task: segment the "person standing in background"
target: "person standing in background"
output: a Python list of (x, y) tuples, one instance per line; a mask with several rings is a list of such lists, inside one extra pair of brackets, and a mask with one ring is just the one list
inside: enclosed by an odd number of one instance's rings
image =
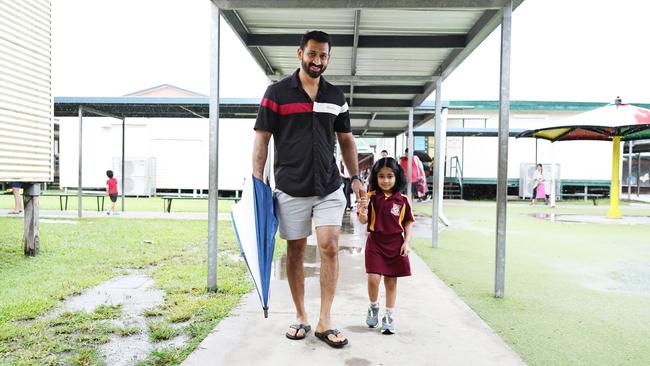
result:
[(117, 180), (113, 176), (113, 170), (107, 170), (106, 173), (107, 177), (109, 178), (106, 183), (106, 192), (109, 197), (111, 202), (111, 206), (109, 211), (107, 211), (107, 215), (113, 214), (114, 215), (117, 213), (115, 208), (118, 194), (117, 184), (118, 184)]
[(12, 182), (11, 185), (12, 192), (14, 197), (14, 207), (13, 211), (10, 211), (9, 214), (19, 214), (23, 212), (23, 209), (21, 196), (20, 192), (23, 185), (19, 182)]

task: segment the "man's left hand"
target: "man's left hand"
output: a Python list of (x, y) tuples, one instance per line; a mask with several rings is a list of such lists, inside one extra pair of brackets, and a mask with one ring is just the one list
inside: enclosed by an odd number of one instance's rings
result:
[(357, 201), (359, 201), (360, 197), (366, 195), (366, 192), (363, 186), (363, 185), (359, 179), (353, 179), (351, 183), (352, 189), (355, 194), (356, 200)]

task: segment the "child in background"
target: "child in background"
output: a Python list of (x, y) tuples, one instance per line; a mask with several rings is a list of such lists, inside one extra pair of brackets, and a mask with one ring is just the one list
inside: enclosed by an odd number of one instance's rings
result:
[(112, 170), (107, 170), (106, 173), (107, 177), (109, 178), (106, 183), (106, 191), (109, 197), (111, 202), (111, 206), (110, 211), (107, 211), (107, 215), (113, 214), (113, 215), (117, 214), (115, 208), (118, 194), (117, 183), (118, 185), (117, 179), (114, 178)]
[(382, 319), (381, 330), (383, 334), (391, 334), (395, 333), (394, 318), (394, 310), (396, 299), (396, 291), (397, 277), (411, 276), (410, 264), (408, 256), (410, 248), (411, 232), (414, 220), (408, 198), (400, 192), (405, 185), (406, 181), (403, 170), (399, 163), (393, 158), (382, 158), (375, 163), (370, 174), (370, 191), (367, 196), (361, 198), (358, 213), (359, 221), (364, 224), (368, 224), (368, 236), (365, 249), (365, 263), (368, 276), (368, 293), (370, 302), (366, 322), (369, 327), (373, 328), (378, 325), (379, 303), (378, 299), (380, 282), (383, 275), (386, 294), (386, 303), (385, 314)]

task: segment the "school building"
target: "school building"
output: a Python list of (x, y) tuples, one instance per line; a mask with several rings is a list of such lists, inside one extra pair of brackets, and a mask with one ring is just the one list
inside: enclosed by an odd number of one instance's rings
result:
[[(511, 101), (508, 177), (509, 195), (529, 196), (528, 180), (536, 163), (543, 163), (549, 180), (553, 163), (557, 192), (609, 192), (611, 169), (611, 142), (591, 141), (551, 142), (527, 138), (517, 139), (515, 135), (526, 130), (562, 124), (562, 119), (602, 106), (607, 103)], [(126, 194), (147, 196), (162, 192), (205, 193), (208, 188), (208, 120), (198, 112), (195, 118), (130, 118), (125, 121), (125, 180)], [(447, 198), (494, 198), (496, 193), (498, 101), (450, 101), (445, 103), (447, 131), (445, 165), (445, 186)], [(219, 190), (235, 192), (241, 190), (244, 179), (251, 174), (251, 159), (254, 134), (253, 127), (258, 101), (249, 99), (232, 99), (223, 101), (244, 112), (220, 119), (219, 134)], [(121, 170), (122, 120), (104, 117), (85, 117), (83, 129), (83, 145), (82, 180), (84, 189), (103, 189), (106, 181), (105, 171), (110, 169), (119, 174)], [(57, 117), (57, 131), (58, 183), (61, 188), (76, 188), (78, 184), (78, 164), (79, 120), (74, 117)], [(373, 153), (377, 159), (381, 150), (386, 149), (392, 157), (402, 155), (407, 144), (406, 131), (386, 137), (377, 132), (365, 133), (363, 126), (353, 119), (353, 128), (361, 154)], [(629, 144), (625, 144), (621, 176), (624, 190), (627, 184), (650, 190), (650, 142), (637, 141), (633, 148), (632, 173), (628, 179), (627, 154)], [(153, 104), (159, 100), (191, 100), (207, 109), (207, 96), (169, 85), (161, 85), (122, 97), (106, 99), (128, 106), (130, 98), (150, 98)], [(414, 132), (414, 150), (422, 150), (434, 157), (433, 119), (420, 118)], [(61, 110), (68, 104), (74, 104), (73, 98), (55, 98), (55, 109)], [(76, 98), (78, 103), (106, 103), (99, 98)], [(649, 104), (635, 104), (646, 108)]]

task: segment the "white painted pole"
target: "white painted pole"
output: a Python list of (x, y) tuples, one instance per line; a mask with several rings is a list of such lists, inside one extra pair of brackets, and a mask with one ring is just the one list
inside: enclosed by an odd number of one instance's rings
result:
[(210, 87), (209, 110), (209, 168), (208, 221), (208, 269), (207, 288), (209, 292), (217, 292), (217, 261), (218, 239), (218, 139), (219, 117), (219, 80), (220, 58), (220, 9), (211, 1), (211, 27), (210, 50)]
[(83, 107), (79, 105), (78, 114), (79, 121), (79, 125), (78, 158), (78, 187), (77, 191), (78, 209), (78, 217), (81, 218), (82, 216), (82, 155), (82, 145), (83, 137), (82, 139), (83, 127), (82, 128), (83, 120)]
[(407, 175), (406, 179), (407, 183), (407, 196), (410, 200), (413, 194), (411, 186), (412, 186), (412, 171), (413, 151), (414, 147), (413, 136), (413, 108), (409, 109), (408, 132), (408, 154), (407, 161), (408, 165), (407, 168), (407, 172), (405, 172)]
[(499, 139), (498, 155), (497, 198), (496, 252), (495, 265), (495, 296), (498, 298), (504, 298), (505, 268), (506, 224), (507, 216), (507, 175), (509, 131), (510, 87), (510, 66), (511, 44), (511, 27), (512, 5), (512, 1), (508, 1), (502, 9), (501, 38), (500, 81), (499, 116), (498, 141)]

